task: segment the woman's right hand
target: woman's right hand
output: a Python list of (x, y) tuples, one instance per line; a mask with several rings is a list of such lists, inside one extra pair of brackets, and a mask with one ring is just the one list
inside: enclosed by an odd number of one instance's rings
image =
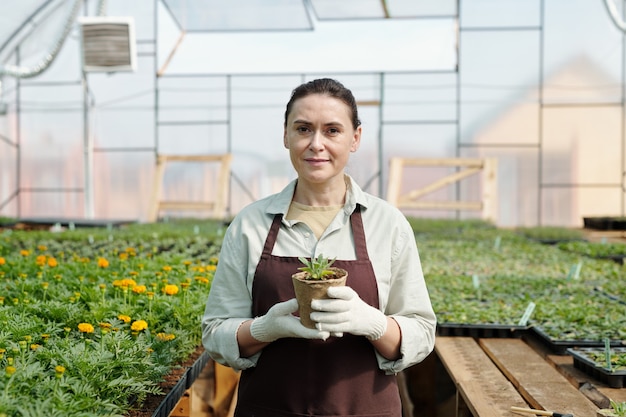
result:
[(278, 339), (289, 337), (326, 340), (330, 336), (329, 332), (312, 329), (303, 326), (300, 319), (291, 314), (298, 310), (298, 301), (294, 298), (284, 302), (278, 303), (271, 307), (265, 315), (255, 318), (250, 325), (250, 332), (253, 338), (261, 342), (272, 342)]

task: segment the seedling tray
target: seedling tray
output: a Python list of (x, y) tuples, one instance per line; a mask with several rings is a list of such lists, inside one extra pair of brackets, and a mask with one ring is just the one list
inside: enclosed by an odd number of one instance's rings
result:
[[(626, 369), (621, 369), (610, 371), (606, 368), (600, 365), (584, 353), (596, 352), (599, 353), (604, 353), (604, 348), (570, 348), (566, 351), (574, 358), (574, 367), (614, 388), (621, 388), (626, 387)], [(626, 353), (626, 347), (622, 348), (619, 347), (611, 349), (615, 352), (620, 353)]]
[(520, 338), (528, 332), (530, 326), (525, 326), (498, 324), (475, 324), (453, 323), (437, 323), (437, 336), (444, 336), (470, 337), (479, 338)]
[[(533, 326), (530, 330), (554, 353), (560, 355), (566, 355), (569, 348), (586, 347), (591, 348), (604, 347), (604, 342), (600, 340), (556, 340), (552, 338), (539, 327)], [(623, 347), (623, 342), (619, 340), (615, 340), (610, 342), (611, 347)]]

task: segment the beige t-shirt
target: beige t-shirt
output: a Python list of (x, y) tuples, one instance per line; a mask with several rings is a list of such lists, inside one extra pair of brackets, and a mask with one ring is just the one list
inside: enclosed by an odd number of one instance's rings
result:
[(307, 224), (311, 229), (318, 240), (337, 214), (343, 207), (343, 205), (317, 207), (319, 206), (310, 206), (292, 201), (286, 216), (286, 220), (298, 220)]

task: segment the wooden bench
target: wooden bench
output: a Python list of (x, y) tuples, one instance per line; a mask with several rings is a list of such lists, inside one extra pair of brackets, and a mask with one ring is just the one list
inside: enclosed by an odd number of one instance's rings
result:
[(520, 416), (510, 410), (511, 406), (538, 409), (572, 414), (576, 417), (595, 417), (598, 407), (580, 391), (544, 357), (537, 352), (522, 339), (477, 339), (466, 337), (437, 337), (435, 351), (457, 388), (457, 416), (462, 414), (461, 398), (473, 417), (485, 417)]

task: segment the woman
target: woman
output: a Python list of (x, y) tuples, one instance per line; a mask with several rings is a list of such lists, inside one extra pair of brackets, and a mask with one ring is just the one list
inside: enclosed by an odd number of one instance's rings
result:
[[(298, 176), (283, 191), (249, 205), (236, 216), (226, 233), (203, 319), (203, 344), (215, 361), (242, 370), (235, 416), (402, 416), (395, 373), (424, 359), (433, 350), (436, 319), (427, 293), (413, 231), (402, 214), (384, 201), (366, 193), (344, 171), (350, 154), (358, 149), (362, 133), (355, 100), (350, 90), (335, 80), (319, 79), (301, 85), (294, 90), (285, 110), (284, 142)], [(338, 260), (333, 264), (349, 271), (347, 286), (328, 289), (329, 300), (314, 300), (311, 318), (317, 322), (316, 329), (305, 328), (293, 314), (298, 310), (290, 277), (302, 265), (297, 257), (315, 257), (321, 254)]]

